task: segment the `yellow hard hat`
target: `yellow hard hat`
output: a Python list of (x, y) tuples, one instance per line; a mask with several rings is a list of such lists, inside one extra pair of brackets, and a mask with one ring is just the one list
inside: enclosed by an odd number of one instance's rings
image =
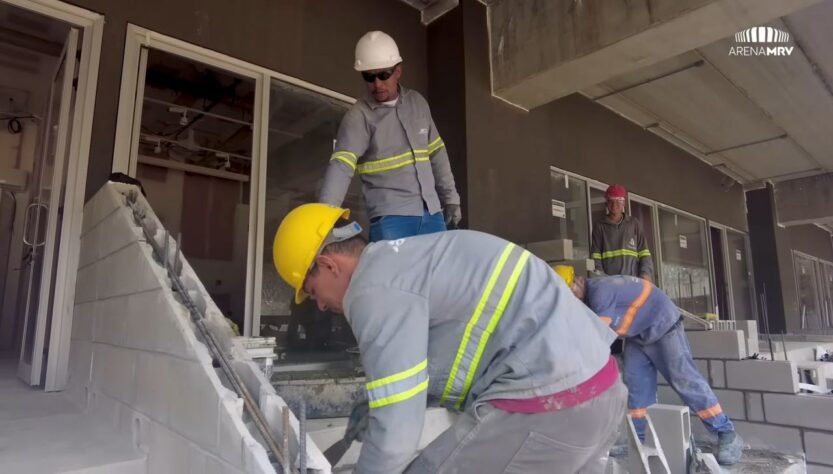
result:
[(566, 265), (557, 265), (552, 268), (566, 283), (569, 287), (574, 280), (575, 275), (575, 271), (574, 267)]
[(301, 205), (288, 213), (281, 223), (275, 235), (273, 246), (273, 262), (281, 278), (295, 290), (295, 301), (298, 305), (305, 300), (308, 296), (303, 290), (305, 278), (321, 248), (325, 240), (332, 231), (339, 218), (349, 218), (349, 210), (318, 203)]

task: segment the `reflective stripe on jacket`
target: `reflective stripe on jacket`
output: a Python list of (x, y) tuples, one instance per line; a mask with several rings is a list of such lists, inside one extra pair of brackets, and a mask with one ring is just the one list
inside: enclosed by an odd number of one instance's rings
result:
[(341, 206), (353, 176), (358, 173), (361, 177), (366, 208), (370, 218), (386, 215), (422, 216), (425, 208), (432, 214), (439, 212), (446, 204), (460, 204), (444, 143), (435, 126), (427, 102), (419, 93), (402, 87), (396, 105), (390, 106), (379, 103), (369, 97), (358, 100), (343, 118), (319, 195), (319, 201), (334, 206)]
[(401, 473), (416, 451), (422, 428), (426, 404), (442, 405), (454, 410), (465, 410), (491, 399), (525, 399), (559, 392), (576, 386), (596, 374), (609, 359), (609, 345), (617, 336), (578, 300), (548, 265), (522, 248), (497, 237), (473, 231), (452, 231), (370, 244), (362, 254), (344, 300), (345, 314), (358, 341), (368, 382), (367, 387), (371, 410), (369, 426), (356, 472)]
[(618, 223), (614, 223), (605, 219), (595, 224), (592, 231), (591, 258), (596, 262), (596, 269), (608, 275), (627, 275), (641, 277), (644, 273), (654, 280), (652, 257), (640, 222), (630, 216), (626, 216)]

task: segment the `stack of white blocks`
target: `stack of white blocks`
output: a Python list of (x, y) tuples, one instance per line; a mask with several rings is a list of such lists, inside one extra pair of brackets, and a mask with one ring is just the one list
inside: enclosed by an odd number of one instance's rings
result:
[[(806, 452), (809, 473), (833, 474), (833, 396), (799, 394), (798, 370), (794, 361), (742, 360), (749, 354), (757, 352), (757, 329), (755, 321), (738, 321), (738, 331), (687, 331), (695, 361), (701, 373), (710, 383), (724, 411), (733, 421), (746, 443), (754, 447), (788, 454)], [(685, 405), (663, 378), (659, 375), (658, 403), (677, 405)], [(708, 435), (699, 420), (692, 420), (692, 429), (700, 438)], [(754, 339), (745, 335), (750, 333), (755, 335)]]
[[(125, 193), (137, 189), (130, 186), (108, 183), (85, 206), (70, 356), (70, 377), (67, 392), (75, 402), (113, 428), (131, 435), (137, 447), (148, 454), (148, 472), (159, 473), (205, 472), (210, 473), (273, 473), (266, 451), (242, 421), (243, 401), (221, 383), (206, 347), (198, 341), (187, 310), (175, 298), (163, 268), (153, 260), (151, 250), (126, 203)], [(234, 350), (237, 356), (234, 364), (269, 420), (274, 433), (280, 438), (282, 401), (252, 362)], [(231, 333), (221, 314), (188, 264), (183, 260), (183, 279), (192, 291), (202, 295), (212, 330), (228, 348)], [(329, 473), (330, 467), (314, 444), (308, 439), (309, 466), (315, 473)], [(163, 228), (141, 195), (139, 201), (147, 210), (148, 217), (161, 233)], [(292, 416), (293, 431), (297, 432), (297, 420)], [(297, 442), (293, 439), (292, 450), (297, 456)]]

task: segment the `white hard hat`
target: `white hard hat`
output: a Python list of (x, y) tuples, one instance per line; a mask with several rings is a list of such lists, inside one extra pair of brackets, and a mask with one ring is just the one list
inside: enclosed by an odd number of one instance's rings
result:
[(363, 35), (356, 44), (355, 53), (355, 60), (354, 67), (356, 71), (365, 71), (390, 68), (403, 61), (402, 60), (398, 48), (392, 37), (381, 31), (372, 31)]

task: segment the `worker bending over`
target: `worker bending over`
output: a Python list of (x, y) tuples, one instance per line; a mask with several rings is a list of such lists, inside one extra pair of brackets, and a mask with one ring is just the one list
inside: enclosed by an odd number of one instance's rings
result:
[(647, 280), (629, 276), (617, 276), (593, 278), (575, 277), (573, 267), (559, 265), (554, 268), (578, 297), (620, 336), (626, 339), (624, 354), (624, 374), (629, 393), (628, 407), (640, 440), (645, 440), (647, 407), (656, 403), (657, 369), (681, 398), (698, 416), (710, 432), (717, 434), (719, 441), (716, 459), (721, 464), (728, 465), (738, 463), (742, 453), (743, 443), (732, 422), (722, 410), (717, 398), (695, 364), (685, 335), (680, 311), (667, 295)]
[[(355, 473), (543, 473), (604, 472), (606, 456), (624, 416), (626, 392), (608, 347), (616, 335), (580, 302), (546, 264), (521, 247), (491, 235), (472, 231), (451, 231), (367, 244), (357, 223), (347, 222), (349, 211), (320, 204), (305, 204), (289, 212), (274, 237), (274, 262), (281, 277), (296, 290), (296, 302), (311, 297), (320, 308), (344, 313), (359, 343), (371, 414)], [(427, 403), (463, 412), (454, 424), (415, 457), (422, 431)]]

